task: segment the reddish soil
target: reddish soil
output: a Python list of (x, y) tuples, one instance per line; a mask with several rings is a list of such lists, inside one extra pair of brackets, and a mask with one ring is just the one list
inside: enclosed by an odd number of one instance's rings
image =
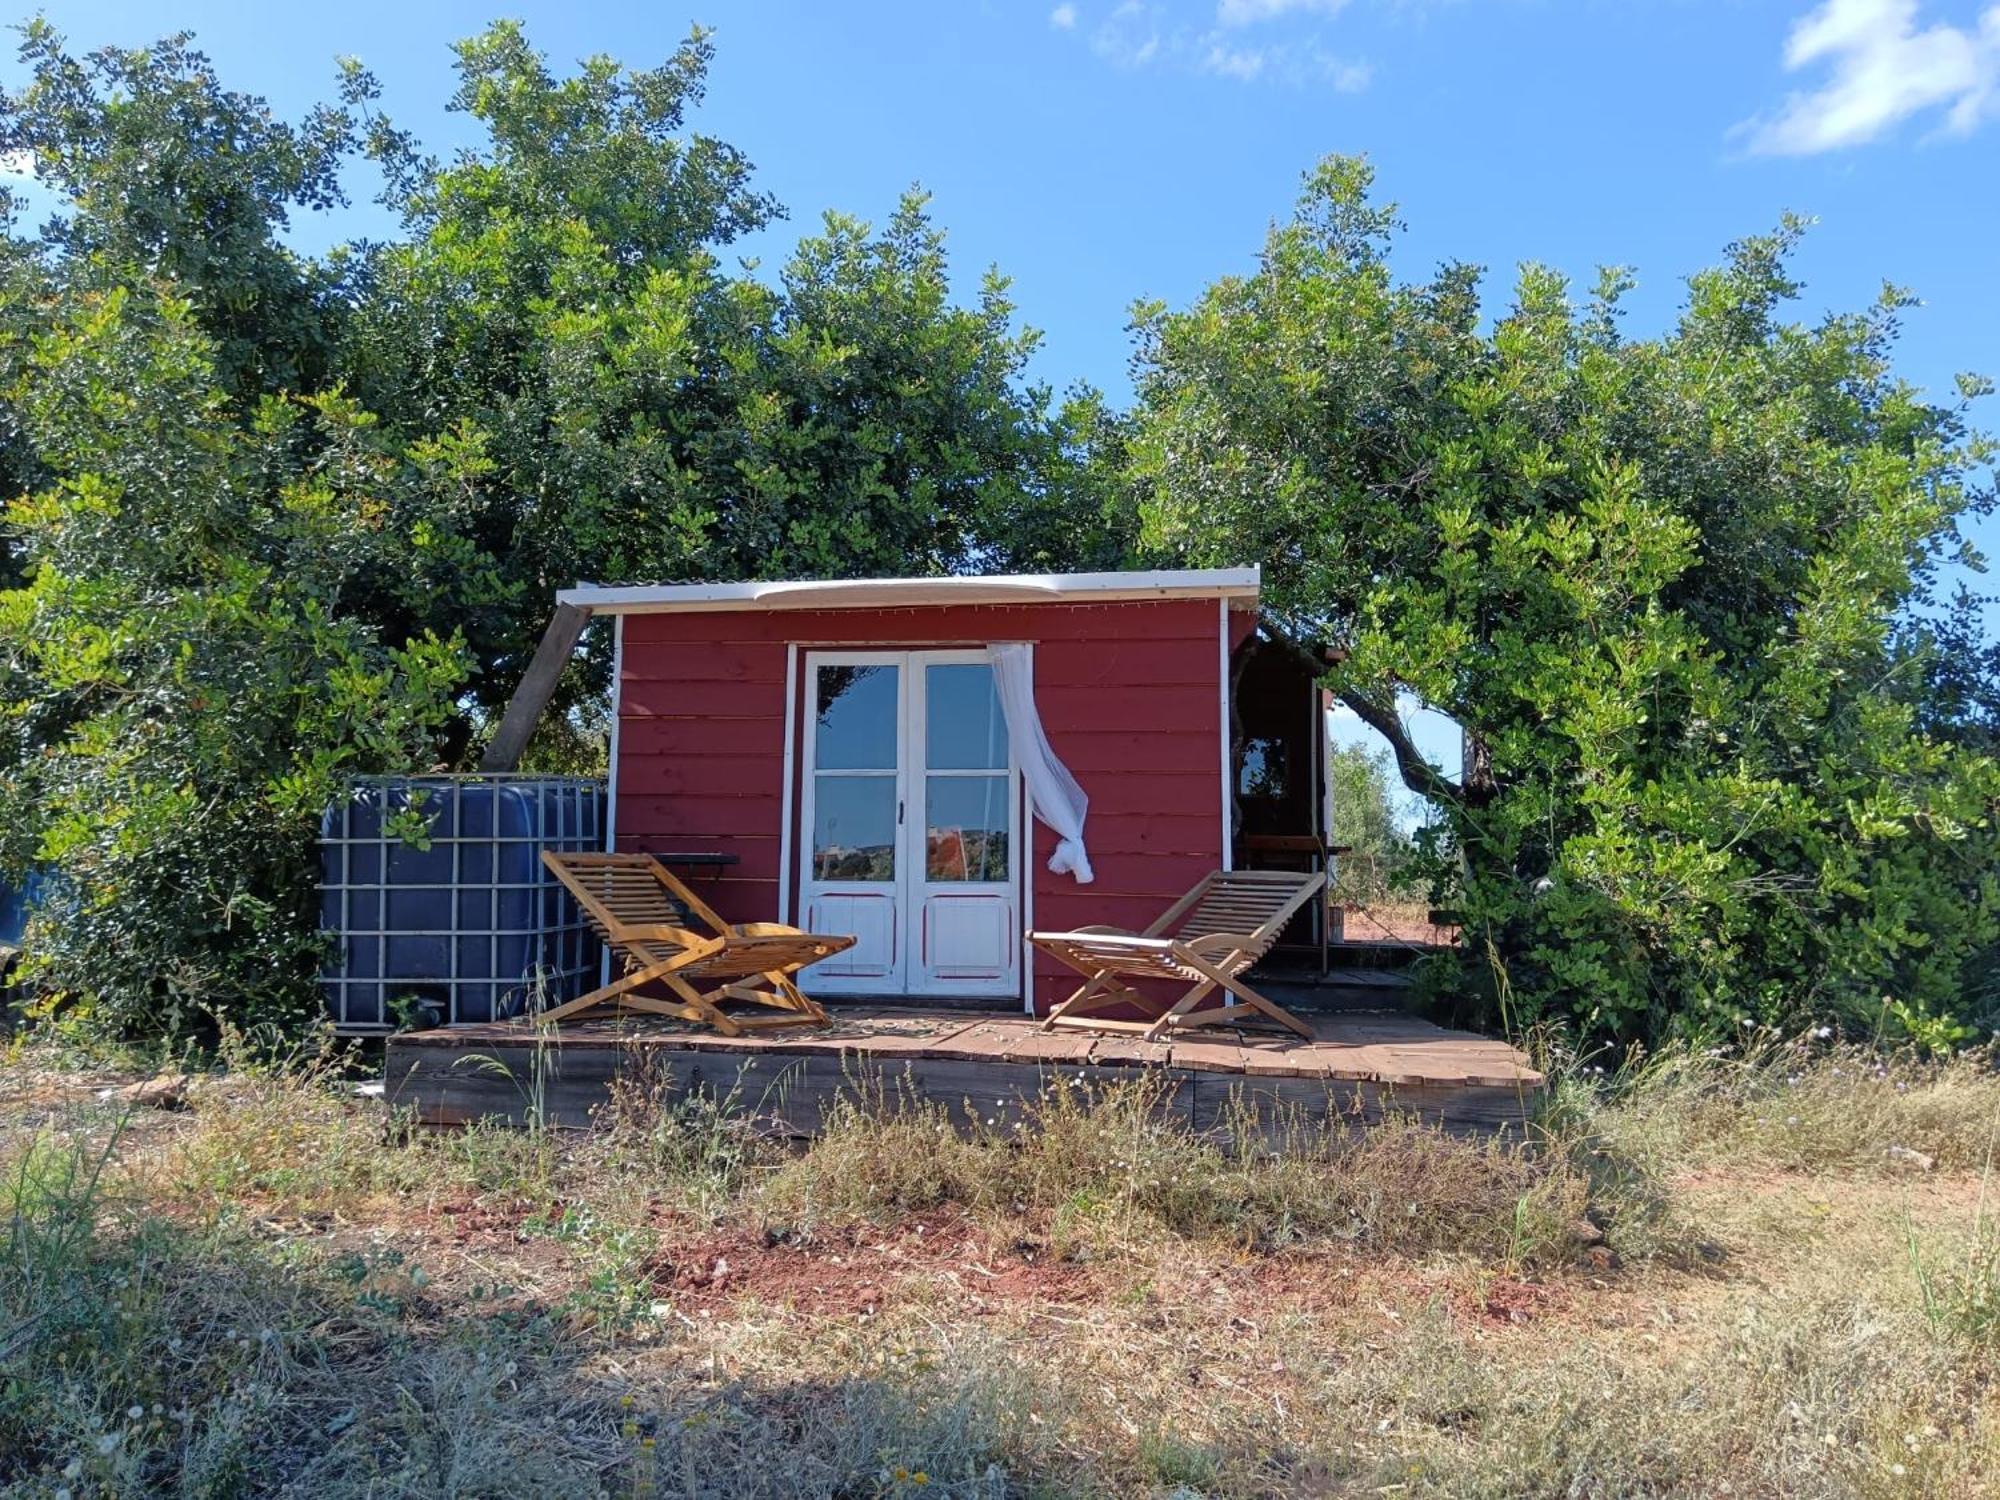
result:
[[(644, 1265), (655, 1296), (686, 1315), (719, 1314), (743, 1302), (759, 1303), (806, 1317), (868, 1317), (889, 1303), (936, 1297), (973, 1316), (1024, 1303), (1074, 1307), (1133, 1294), (1139, 1267), (1083, 1264), (1054, 1254), (1030, 1231), (1009, 1239), (954, 1211), (937, 1211), (882, 1224), (843, 1224), (798, 1239), (744, 1225), (708, 1229), (663, 1215), (658, 1247)], [(1144, 1302), (1190, 1306), (1253, 1330), (1277, 1308), (1296, 1313), (1333, 1313), (1365, 1306), (1421, 1305), (1445, 1289), (1415, 1268), (1356, 1261), (1340, 1255), (1288, 1252), (1205, 1261), (1198, 1276), (1144, 1289)], [(504, 1253), (518, 1257), (533, 1243), (556, 1249), (532, 1224), (560, 1219), (560, 1204), (529, 1214), (519, 1205), (464, 1200), (441, 1205), (432, 1228), (462, 1250), (495, 1249), (494, 1241), (512, 1242)], [(1572, 1311), (1573, 1296), (1561, 1279), (1548, 1285), (1501, 1276), (1482, 1288), (1446, 1292), (1457, 1318), (1492, 1330), (1519, 1327)]]
[(475, 1238), (501, 1236), (512, 1238), (521, 1234), (522, 1215), (518, 1208), (498, 1206), (475, 1200), (442, 1204), (437, 1211), (452, 1240), (461, 1246)]
[(1461, 1316), (1470, 1316), (1486, 1326), (1502, 1327), (1523, 1325), (1566, 1310), (1570, 1300), (1568, 1294), (1560, 1287), (1499, 1277), (1486, 1288), (1483, 1300), (1468, 1295), (1459, 1309)]
[(1379, 943), (1430, 948), (1455, 946), (1459, 939), (1457, 927), (1433, 924), (1423, 908), (1348, 906), (1343, 907), (1342, 940), (1349, 943)]
[(870, 1315), (890, 1296), (907, 1292), (911, 1283), (925, 1280), (979, 1312), (982, 1306), (1021, 1300), (1073, 1302), (1089, 1297), (1094, 1280), (1088, 1268), (1052, 1258), (1031, 1242), (1002, 1247), (961, 1217), (922, 1214), (888, 1226), (854, 1225), (821, 1233), (805, 1244), (738, 1227), (664, 1245), (649, 1264), (657, 1294), (684, 1308), (719, 1307), (748, 1297), (811, 1315)]

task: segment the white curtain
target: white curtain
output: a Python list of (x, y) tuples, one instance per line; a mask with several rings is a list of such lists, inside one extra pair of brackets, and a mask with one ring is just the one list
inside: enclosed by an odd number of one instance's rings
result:
[(1031, 651), (1027, 644), (1014, 643), (991, 646), (988, 650), (1013, 758), (1025, 778), (1033, 814), (1056, 833), (1059, 840), (1047, 868), (1058, 874), (1071, 874), (1080, 885), (1095, 880), (1084, 844), (1084, 826), (1089, 800), (1069, 771), (1055, 755), (1044, 732), (1034, 698)]

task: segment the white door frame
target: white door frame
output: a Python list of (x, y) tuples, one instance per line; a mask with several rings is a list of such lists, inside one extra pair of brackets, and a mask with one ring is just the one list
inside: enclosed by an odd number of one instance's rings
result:
[(798, 837), (786, 840), (792, 853), (782, 877), (787, 888), (798, 881), (800, 924), (810, 927), (815, 885), (812, 876), (816, 789), (817, 679), (822, 666), (892, 666), (898, 669), (896, 878), (893, 883), (895, 959), (888, 974), (846, 975), (825, 972), (839, 967), (839, 960), (809, 967), (798, 976), (807, 992), (831, 996), (875, 994), (1013, 998), (1025, 995), (1026, 867), (1032, 851), (1023, 847), (1024, 816), (1020, 774), (1009, 749), (1006, 769), (1009, 867), (1005, 889), (1012, 928), (1001, 948), (1007, 967), (990, 979), (928, 978), (922, 961), (932, 903), (979, 891), (993, 892), (997, 883), (928, 880), (926, 796), (929, 776), (992, 775), (992, 769), (932, 770), (926, 765), (926, 666), (989, 663), (984, 648), (884, 648), (802, 648), (798, 693), (787, 697), (787, 741), (797, 747)]

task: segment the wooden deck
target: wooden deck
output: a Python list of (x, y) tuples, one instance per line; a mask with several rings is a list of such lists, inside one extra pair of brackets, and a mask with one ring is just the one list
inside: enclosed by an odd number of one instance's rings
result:
[(586, 1126), (620, 1077), (645, 1079), (666, 1093), (697, 1089), (729, 1095), (775, 1128), (806, 1136), (819, 1130), (827, 1108), (845, 1093), (882, 1088), (890, 1098), (915, 1096), (940, 1102), (962, 1119), (1011, 1123), (1057, 1078), (1098, 1087), (1145, 1076), (1158, 1086), (1160, 1111), (1199, 1130), (1215, 1128), (1246, 1103), (1269, 1121), (1334, 1118), (1363, 1124), (1400, 1111), (1463, 1132), (1518, 1131), (1539, 1100), (1543, 1078), (1506, 1042), (1442, 1028), (1393, 1012), (1350, 1012), (1309, 1017), (1313, 1039), (1226, 1030), (1162, 1042), (1080, 1033), (1050, 1033), (1026, 1015), (853, 1005), (836, 1010), (833, 1025), (730, 1038), (647, 1017), (579, 1023), (541, 1037), (523, 1023), (487, 1024), (396, 1035), (387, 1044), (386, 1098), (428, 1125), (462, 1124), (485, 1118), (523, 1119), (538, 1076), (545, 1119), (564, 1126)]

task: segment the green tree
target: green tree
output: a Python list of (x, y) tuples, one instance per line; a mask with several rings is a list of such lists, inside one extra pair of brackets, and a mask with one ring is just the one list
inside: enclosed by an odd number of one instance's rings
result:
[(376, 94), (373, 78), (355, 65), (343, 66), (339, 103), (317, 106), (297, 126), (274, 117), (264, 100), (227, 89), (187, 32), (169, 36), (144, 49), (104, 48), (77, 58), (51, 23), (39, 17), (22, 25), (19, 55), (29, 80), (16, 94), (0, 96), (0, 154), (31, 159), (39, 182), (59, 196), (62, 207), (39, 231), (40, 246), (57, 263), (119, 267), (173, 286), (212, 345), (216, 379), (223, 390), (242, 397), (318, 386), (327, 381), (340, 318), (352, 292), (345, 255), (318, 262), (292, 252), (281, 239), (293, 213), (344, 206), (340, 173), (362, 146), (361, 108)]
[[(501, 593), (469, 614), (447, 595), (439, 604), (464, 625), (476, 663), (472, 694), (487, 717), (507, 698), (556, 590), (579, 580), (851, 576), (1015, 565), (1110, 553), (1117, 545), (1084, 461), (1111, 421), (1087, 392), (1061, 407), (1023, 375), (1037, 336), (1016, 326), (1004, 279), (989, 272), (972, 306), (952, 301), (943, 236), (912, 192), (880, 230), (838, 213), (800, 243), (771, 281), (724, 272), (718, 253), (778, 214), (737, 150), (687, 128), (713, 53), (699, 30), (662, 67), (637, 72), (601, 57), (560, 78), (511, 23), (459, 45), (456, 107), (485, 126), (486, 143), (441, 166), (389, 131), (374, 134), (405, 219), (405, 237), (372, 253), (345, 363), (355, 395), (401, 437), (477, 453), (483, 469), (456, 500), (464, 533), (497, 562)], [(554, 705), (558, 713), (600, 689), (606, 664), (599, 646)]]
[(320, 817), (350, 773), (421, 765), (465, 668), (458, 643), (429, 636), (394, 646), (342, 606), (354, 578), (395, 570), (405, 523), (396, 498), (405, 464), (380, 450), (369, 418), (339, 397), (261, 397), (245, 424), (221, 384), (215, 343), (199, 329), (192, 304), (142, 284), (65, 295), (9, 395), (55, 482), (8, 508), (31, 581), (0, 596), (0, 749), (0, 852), (10, 868), (40, 867), (48, 882), (30, 942), (38, 979), (100, 1030), (179, 1034), (223, 1011), (240, 1021), (297, 1014), (310, 1000), (318, 956), (312, 911), (313, 841)]
[(1330, 789), (1334, 843), (1347, 851), (1337, 860), (1334, 887), (1336, 898), (1350, 904), (1379, 903), (1397, 891), (1416, 865), (1417, 850), (1397, 814), (1394, 774), (1387, 752), (1360, 745), (1335, 745), (1330, 750)]
[[(630, 70), (598, 57), (559, 77), (508, 23), (461, 44), (454, 105), (484, 128), (483, 143), (441, 164), (373, 109), (373, 80), (346, 65), (337, 100), (292, 123), (225, 85), (187, 37), (76, 58), (45, 22), (22, 29), (27, 85), (0, 100), (0, 151), (29, 153), (60, 208), (39, 232), (0, 241), (0, 477), (14, 503), (0, 580), (1, 864), (54, 876), (39, 945), (45, 980), (115, 1028), (172, 1032), (201, 1007), (265, 1013), (308, 1004), (313, 963), (310, 826), (350, 772), (466, 764), (540, 634), (554, 590), (580, 579), (701, 578), (1036, 566), (1115, 556), (1133, 527), (1117, 463), (1123, 427), (1090, 391), (1059, 403), (1024, 375), (1036, 336), (1017, 327), (1002, 278), (990, 274), (969, 306), (952, 299), (943, 238), (913, 193), (880, 230), (834, 215), (770, 279), (723, 270), (720, 253), (779, 214), (735, 148), (688, 128), (712, 53), (699, 31), (658, 69)], [(309, 258), (285, 244), (292, 215), (341, 205), (343, 169), (365, 151), (382, 169), (401, 237)], [(539, 755), (575, 768), (600, 755), (602, 658), (585, 655)]]
[[(1963, 408), (1928, 405), (1890, 367), (1901, 293), (1809, 327), (1783, 320), (1796, 224), (1734, 246), (1722, 267), (1692, 277), (1681, 321), (1661, 338), (1628, 339), (1618, 327), (1626, 275), (1610, 271), (1581, 302), (1552, 271), (1525, 266), (1510, 304), (1483, 329), (1476, 270), (1450, 263), (1422, 284), (1398, 283), (1389, 268), (1394, 212), (1371, 201), (1366, 164), (1334, 158), (1310, 176), (1297, 216), (1272, 230), (1256, 274), (1220, 280), (1186, 313), (1146, 308), (1133, 466), (1151, 546), (1194, 561), (1262, 561), (1270, 609), (1296, 633), (1345, 646), (1328, 684), (1389, 742), (1405, 784), (1441, 807), (1470, 943), (1462, 967), (1440, 977), (1493, 1012), (1559, 1016), (1622, 1038), (1752, 1017), (1786, 1023), (1830, 1014), (1870, 1027), (1888, 1019), (1936, 1040), (1981, 1016), (1973, 980), (2000, 931), (1994, 860), (1995, 765), (1926, 703), (1941, 637), (1925, 620), (1938, 562), (1968, 555), (1958, 523), (1993, 500), (1978, 479), (1993, 450), (1966, 430)], [(1465, 773), (1450, 781), (1422, 759), (1394, 714), (1404, 692), (1440, 709), (1468, 731)]]

